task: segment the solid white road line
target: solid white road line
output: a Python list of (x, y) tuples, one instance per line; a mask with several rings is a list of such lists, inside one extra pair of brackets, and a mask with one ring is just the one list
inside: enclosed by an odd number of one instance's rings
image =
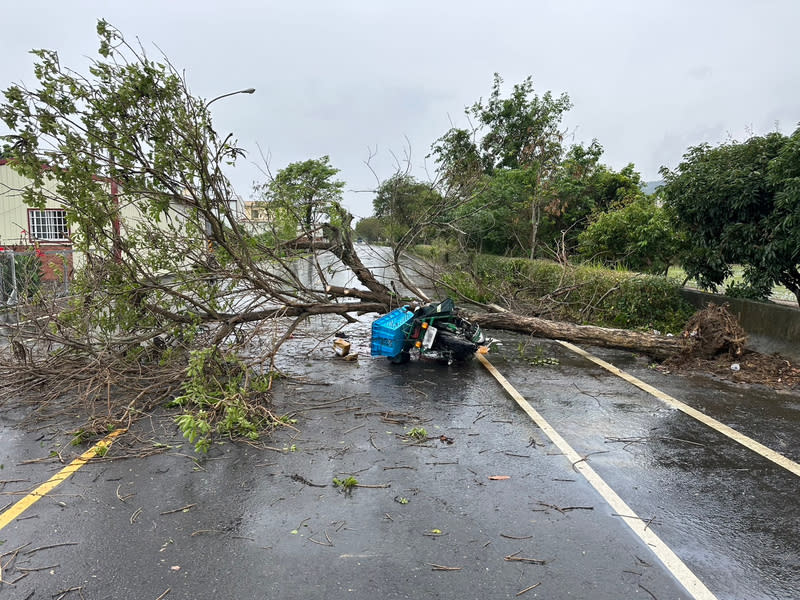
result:
[(794, 461), (722, 423), (627, 373), (615, 366), (605, 361), (568, 342), (558, 340), (560, 344), (648, 393), (699, 421), (796, 475), (800, 477), (800, 464)]
[(648, 527), (648, 523), (637, 515), (616, 493), (559, 434), (527, 401), (483, 355), (475, 353), (478, 359), (503, 387), (507, 392), (569, 460), (576, 471), (582, 474), (611, 507), (651, 550), (695, 600), (716, 600), (716, 596), (712, 593), (668, 546)]

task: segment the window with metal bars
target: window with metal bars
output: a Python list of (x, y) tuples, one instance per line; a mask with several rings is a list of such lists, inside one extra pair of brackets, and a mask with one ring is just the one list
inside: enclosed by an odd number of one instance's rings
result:
[(29, 232), (33, 241), (69, 241), (69, 233), (66, 216), (66, 210), (62, 209), (32, 209), (28, 210)]

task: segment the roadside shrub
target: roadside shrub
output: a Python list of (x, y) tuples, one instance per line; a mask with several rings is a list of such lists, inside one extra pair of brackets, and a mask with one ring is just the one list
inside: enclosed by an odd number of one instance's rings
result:
[(695, 310), (680, 294), (681, 284), (675, 280), (657, 276), (639, 274), (619, 269), (612, 269), (592, 264), (564, 265), (551, 261), (500, 257), (492, 255), (477, 255), (452, 268), (443, 280), (468, 298), (481, 302), (496, 302), (503, 299), (510, 299), (533, 307), (535, 313), (549, 319), (601, 326), (678, 333)]
[(461, 271), (451, 271), (442, 275), (442, 280), (444, 284), (459, 291), (465, 297), (477, 302), (484, 303), (494, 301), (494, 295), (487, 290), (483, 289), (483, 286), (473, 277), (469, 274)]
[(768, 301), (771, 289), (752, 285), (746, 282), (741, 282), (733, 281), (726, 286), (724, 295), (729, 297), (740, 298), (759, 301)]
[(651, 329), (666, 333), (678, 333), (696, 310), (680, 296), (680, 286), (674, 281), (655, 276), (632, 276), (620, 282), (618, 291), (609, 295), (608, 301), (599, 308), (595, 324), (628, 329)]

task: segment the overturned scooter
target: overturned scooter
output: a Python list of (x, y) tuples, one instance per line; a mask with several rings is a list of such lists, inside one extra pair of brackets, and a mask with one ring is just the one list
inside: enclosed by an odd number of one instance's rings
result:
[(404, 306), (389, 312), (372, 323), (371, 356), (387, 356), (392, 363), (404, 363), (409, 361), (413, 350), (418, 350), (420, 357), (425, 356), (439, 359), (448, 363), (465, 361), (473, 357), (475, 352), (488, 346), (492, 341), (486, 338), (479, 326), (458, 315), (453, 300), (449, 298), (441, 302), (416, 307), (412, 306)]

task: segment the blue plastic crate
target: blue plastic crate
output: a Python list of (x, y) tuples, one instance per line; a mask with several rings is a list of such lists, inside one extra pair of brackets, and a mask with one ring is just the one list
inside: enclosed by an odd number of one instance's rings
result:
[(395, 356), (401, 352), (407, 335), (406, 326), (413, 317), (413, 313), (404, 306), (394, 310), (381, 317), (372, 323), (372, 329), (371, 352), (372, 356)]

